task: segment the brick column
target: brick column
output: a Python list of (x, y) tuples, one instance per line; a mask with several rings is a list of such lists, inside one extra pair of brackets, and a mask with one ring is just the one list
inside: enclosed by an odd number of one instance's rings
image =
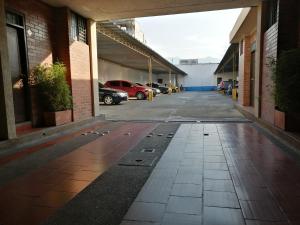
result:
[(97, 116), (100, 115), (99, 102), (99, 95), (98, 76), (98, 64), (97, 45), (97, 37), (96, 22), (92, 20), (88, 20), (88, 25), (87, 23), (88, 29), (87, 28), (88, 36), (88, 41), (90, 48), (90, 62), (91, 72), (92, 92), (93, 116)]
[(7, 42), (5, 11), (4, 4), (4, 0), (0, 0), (0, 140), (10, 139), (16, 137), (15, 121), (14, 110), (13, 100), (12, 87), (11, 77), (10, 73)]

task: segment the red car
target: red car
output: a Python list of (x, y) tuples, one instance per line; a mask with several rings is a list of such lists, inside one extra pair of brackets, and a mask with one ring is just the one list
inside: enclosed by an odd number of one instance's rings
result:
[(127, 92), (129, 97), (137, 97), (138, 100), (142, 100), (147, 98), (149, 91), (151, 91), (151, 89), (143, 86), (139, 86), (135, 84), (128, 81), (122, 80), (113, 80), (105, 82), (105, 86), (107, 87), (120, 90)]

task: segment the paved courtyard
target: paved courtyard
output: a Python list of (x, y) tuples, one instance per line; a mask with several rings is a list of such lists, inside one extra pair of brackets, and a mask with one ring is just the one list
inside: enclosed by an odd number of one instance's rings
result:
[(300, 225), (300, 175), (299, 156), (286, 146), (259, 128), (256, 124), (245, 120), (239, 112), (235, 110), (231, 99), (212, 92), (194, 93), (188, 92), (171, 95), (163, 95), (156, 98), (154, 102), (131, 101), (119, 106), (99, 106), (107, 113), (111, 113), (106, 121), (101, 120), (90, 126), (49, 138), (25, 147), (14, 153), (0, 155), (0, 225), (184, 225)]
[(244, 120), (243, 116), (234, 108), (234, 104), (230, 98), (211, 91), (212, 92), (185, 92), (168, 95), (164, 95), (162, 94), (156, 97), (153, 102), (146, 101), (131, 100), (120, 105), (111, 105), (113, 106), (100, 105), (100, 112), (105, 115), (107, 120), (131, 120), (174, 121), (186, 121), (209, 120), (226, 120), (237, 121)]
[(300, 186), (300, 169), (294, 160), (283, 154), (279, 148), (248, 124), (182, 124), (177, 132), (149, 178), (125, 216), (121, 225), (194, 225), (242, 225), (299, 224), (300, 202), (299, 190)]

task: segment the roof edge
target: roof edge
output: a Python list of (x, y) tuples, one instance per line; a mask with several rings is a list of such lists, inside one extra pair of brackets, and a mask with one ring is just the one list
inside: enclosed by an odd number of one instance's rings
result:
[(244, 8), (241, 12), (233, 28), (230, 33), (230, 42), (232, 42), (232, 41), (235, 37), (239, 30), (249, 14), (251, 10), (251, 7), (247, 8)]

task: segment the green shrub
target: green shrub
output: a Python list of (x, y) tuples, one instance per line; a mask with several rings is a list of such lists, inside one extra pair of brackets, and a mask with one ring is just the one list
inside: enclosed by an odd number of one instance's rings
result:
[(64, 64), (57, 62), (51, 65), (39, 65), (34, 68), (33, 73), (33, 82), (36, 86), (39, 94), (39, 98), (44, 111), (47, 112), (54, 112), (67, 110), (72, 108), (72, 98), (70, 92), (70, 88), (66, 81), (66, 68)]
[(300, 112), (300, 53), (300, 48), (283, 52), (278, 58), (274, 77), (275, 87), (274, 93), (276, 106), (282, 111), (289, 112)]

